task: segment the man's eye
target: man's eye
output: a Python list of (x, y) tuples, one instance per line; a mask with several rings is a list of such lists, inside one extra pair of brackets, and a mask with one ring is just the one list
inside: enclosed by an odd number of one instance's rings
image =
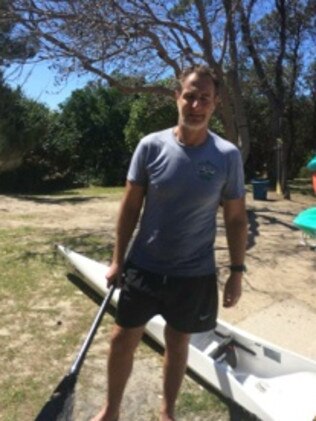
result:
[(188, 101), (192, 102), (197, 101), (201, 101), (199, 102), (205, 103), (209, 102), (210, 98), (207, 96), (203, 96), (199, 97), (193, 94), (188, 94), (183, 97)]

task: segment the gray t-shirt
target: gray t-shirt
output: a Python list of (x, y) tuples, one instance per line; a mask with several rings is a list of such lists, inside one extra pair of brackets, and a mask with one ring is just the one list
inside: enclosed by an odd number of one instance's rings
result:
[(208, 138), (201, 146), (189, 147), (178, 142), (171, 128), (147, 136), (140, 141), (132, 158), (127, 177), (129, 181), (146, 187), (146, 198), (139, 230), (129, 252), (129, 259), (138, 266), (153, 272), (173, 276), (199, 276), (215, 273), (214, 245), (216, 232), (216, 215), (220, 201), (241, 198), (245, 195), (243, 167), (239, 150), (231, 143), (210, 132)]

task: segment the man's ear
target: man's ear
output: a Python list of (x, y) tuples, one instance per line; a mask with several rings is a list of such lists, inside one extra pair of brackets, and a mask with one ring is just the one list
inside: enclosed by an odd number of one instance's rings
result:
[(174, 95), (175, 95), (175, 99), (178, 100), (181, 94), (181, 91), (178, 89), (176, 89)]

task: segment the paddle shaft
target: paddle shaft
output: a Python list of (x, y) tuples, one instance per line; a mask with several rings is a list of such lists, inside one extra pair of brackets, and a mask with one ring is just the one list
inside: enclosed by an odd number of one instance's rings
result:
[(115, 289), (115, 285), (112, 284), (101, 305), (91, 327), (87, 336), (70, 370), (70, 374), (78, 374), (83, 363), (86, 354), (90, 346), (100, 324), (102, 320), (104, 314), (108, 307)]

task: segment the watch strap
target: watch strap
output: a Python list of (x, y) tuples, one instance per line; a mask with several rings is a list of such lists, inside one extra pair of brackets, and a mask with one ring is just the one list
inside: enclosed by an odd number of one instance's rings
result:
[(246, 268), (245, 264), (240, 264), (242, 265), (230, 265), (229, 268), (231, 272), (246, 272), (247, 268)]

